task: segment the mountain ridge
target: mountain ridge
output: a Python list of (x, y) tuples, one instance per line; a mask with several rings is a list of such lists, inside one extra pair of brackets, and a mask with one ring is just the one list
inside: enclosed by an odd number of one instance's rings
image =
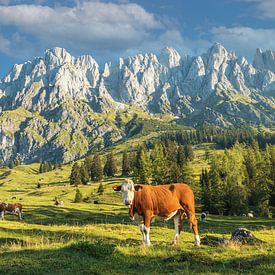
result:
[[(8, 74), (0, 81), (0, 117), (6, 126), (0, 129), (0, 159), (6, 161), (19, 155), (23, 160), (30, 161), (41, 158), (45, 149), (52, 154), (59, 154), (62, 161), (69, 161), (84, 155), (93, 148), (112, 144), (112, 142), (125, 138), (125, 129), (117, 127), (114, 114), (127, 113), (133, 105), (152, 117), (159, 113), (172, 115), (177, 122), (190, 126), (215, 125), (219, 127), (226, 127), (262, 124), (268, 126), (274, 126), (275, 116), (275, 52), (256, 50), (253, 65), (243, 57), (237, 57), (234, 52), (228, 52), (220, 43), (216, 43), (205, 53), (198, 56), (181, 56), (174, 48), (165, 47), (160, 54), (139, 54), (119, 59), (115, 64), (106, 63), (102, 71), (95, 59), (88, 54), (75, 58), (63, 48), (47, 49), (43, 57), (38, 57), (23, 64), (15, 64)], [(14, 118), (7, 123), (7, 112), (23, 108), (27, 113), (18, 111), (23, 117), (20, 123)], [(96, 114), (103, 117), (109, 113), (114, 113), (112, 119), (95, 121)]]

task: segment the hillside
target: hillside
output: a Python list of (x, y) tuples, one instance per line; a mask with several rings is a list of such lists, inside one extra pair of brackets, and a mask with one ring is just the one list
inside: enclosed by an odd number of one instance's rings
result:
[(126, 140), (135, 135), (155, 135), (156, 132), (173, 130), (187, 127), (199, 127), (207, 125), (213, 125), (221, 128), (265, 125), (273, 128), (275, 119), (274, 104), (274, 84), (275, 78), (274, 55), (272, 51), (262, 52), (257, 49), (253, 66), (244, 58), (227, 51), (221, 44), (216, 43), (205, 53), (197, 57), (181, 56), (175, 49), (165, 48), (159, 55), (151, 54), (141, 54), (118, 60), (116, 64), (107, 63), (102, 71), (95, 59), (88, 55), (75, 58), (62, 48), (47, 49), (43, 57), (38, 57), (24, 63), (14, 65), (10, 72), (0, 81), (0, 159), (6, 163), (17, 158), (26, 163), (42, 160), (66, 162), (80, 158), (88, 153)]

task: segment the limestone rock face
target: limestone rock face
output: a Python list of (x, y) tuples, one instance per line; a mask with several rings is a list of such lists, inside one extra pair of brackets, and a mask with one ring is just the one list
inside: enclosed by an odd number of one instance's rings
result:
[(206, 53), (193, 57), (180, 55), (175, 49), (166, 47), (159, 55), (151, 54), (139, 54), (125, 58), (121, 58), (115, 63), (106, 63), (102, 71), (94, 58), (89, 55), (74, 57), (63, 48), (47, 49), (43, 57), (39, 57), (21, 64), (16, 64), (0, 82), (0, 117), (3, 125), (0, 131), (0, 156), (5, 162), (19, 154), (24, 161), (33, 161), (43, 157), (68, 161), (83, 156), (87, 151), (110, 144), (124, 136), (123, 129), (117, 129), (114, 123), (98, 121), (97, 114), (117, 113), (132, 105), (150, 113), (168, 113), (180, 118), (183, 123), (193, 126), (212, 124), (223, 127), (244, 125), (248, 122), (254, 124), (274, 125), (275, 117), (275, 52), (256, 50), (253, 66), (243, 57), (238, 57), (232, 52), (228, 52), (220, 43), (215, 43)]

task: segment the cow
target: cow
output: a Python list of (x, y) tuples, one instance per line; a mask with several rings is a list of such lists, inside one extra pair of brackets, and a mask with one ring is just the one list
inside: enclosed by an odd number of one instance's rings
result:
[(54, 205), (62, 207), (64, 205), (64, 201), (62, 200), (55, 199), (55, 201)]
[(127, 179), (120, 185), (113, 186), (114, 191), (122, 191), (122, 202), (129, 207), (129, 215), (132, 220), (136, 220), (139, 222), (139, 226), (142, 236), (143, 243), (148, 246), (151, 244), (149, 235), (150, 229), (151, 219), (156, 216), (162, 217), (166, 220), (173, 218), (175, 227), (175, 233), (172, 244), (176, 244), (182, 229), (182, 220), (184, 215), (186, 215), (194, 234), (196, 247), (200, 245), (200, 240), (198, 230), (198, 223), (195, 214), (195, 210), (194, 195), (192, 189), (187, 184), (179, 183), (155, 186), (144, 185), (138, 184), (134, 185), (133, 180)]
[(203, 211), (201, 215), (201, 221), (204, 222), (206, 221), (206, 216), (207, 216), (206, 212)]
[(13, 214), (14, 214), (18, 216), (19, 220), (22, 220), (23, 218), (23, 214), (22, 205), (19, 203), (3, 203), (3, 201), (0, 205), (0, 219), (4, 220), (4, 216), (6, 213)]

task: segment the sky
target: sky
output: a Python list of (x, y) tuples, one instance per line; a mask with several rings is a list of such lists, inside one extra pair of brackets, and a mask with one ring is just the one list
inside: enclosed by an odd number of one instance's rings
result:
[(252, 62), (256, 48), (275, 50), (275, 0), (136, 0), (63, 0), (59, 1), (51, 0), (37, 0), (33, 1), (25, 0), (0, 0), (0, 77), (6, 75), (14, 63), (22, 63), (37, 56), (43, 56), (45, 49), (55, 47), (62, 47), (75, 56), (90, 54), (102, 65), (106, 62), (116, 62), (118, 58), (140, 53), (151, 52), (158, 54), (165, 46), (173, 47), (182, 54), (197, 55), (207, 50), (215, 42), (221, 43), (227, 50), (235, 51), (237, 55), (244, 56)]

